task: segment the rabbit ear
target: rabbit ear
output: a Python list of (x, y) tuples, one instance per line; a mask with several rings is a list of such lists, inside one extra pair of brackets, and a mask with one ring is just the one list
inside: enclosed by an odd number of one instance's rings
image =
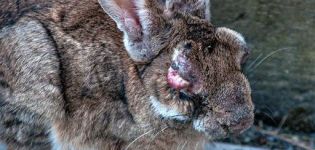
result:
[(158, 14), (158, 9), (154, 7), (154, 0), (153, 2), (146, 0), (99, 0), (99, 2), (107, 14), (116, 22), (117, 26), (124, 34), (124, 41), (125, 47), (129, 55), (134, 61), (141, 62), (145, 62), (156, 56), (158, 52), (153, 50), (150, 44), (151, 41), (147, 41), (146, 39), (150, 39), (153, 36), (154, 32), (151, 32), (159, 28), (158, 26), (160, 26), (162, 19), (158, 18), (158, 16), (153, 14)]
[(199, 17), (206, 20), (210, 21), (211, 16), (210, 11), (210, 0), (166, 0), (165, 3), (166, 9), (169, 14), (170, 14), (174, 11), (178, 11), (183, 13), (187, 13), (191, 15)]
[[(136, 7), (136, 5), (135, 0), (99, 0), (99, 2), (105, 11), (116, 23), (118, 28), (129, 36), (129, 38), (133, 38), (136, 39), (141, 37), (141, 31), (142, 29), (140, 21), (140, 17), (138, 14), (139, 8)], [(141, 17), (146, 18), (146, 15)]]

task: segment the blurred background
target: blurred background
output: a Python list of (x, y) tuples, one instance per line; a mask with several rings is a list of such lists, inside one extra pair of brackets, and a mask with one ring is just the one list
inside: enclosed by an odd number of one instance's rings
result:
[(252, 94), (256, 109), (255, 126), (241, 136), (237, 136), (221, 141), (241, 145), (247, 145), (272, 149), (315, 149), (315, 44), (315, 0), (212, 0), (212, 23), (218, 26), (225, 26), (233, 29), (243, 34), (252, 50), (249, 60), (244, 67), (244, 71), (251, 82)]

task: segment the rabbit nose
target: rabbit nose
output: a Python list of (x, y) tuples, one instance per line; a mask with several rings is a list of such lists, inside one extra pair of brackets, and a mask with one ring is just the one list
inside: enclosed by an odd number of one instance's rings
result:
[[(231, 134), (239, 134), (246, 130), (247, 129), (252, 125), (254, 120), (254, 117), (249, 111), (247, 115), (243, 115), (242, 117), (236, 117), (235, 114), (239, 114), (239, 112), (238, 111), (228, 110), (221, 110), (219, 111), (215, 110), (215, 113), (218, 118), (224, 118), (228, 120), (229, 121), (224, 121), (220, 123), (222, 127), (223, 125), (226, 131), (227, 132)], [(237, 118), (236, 120), (234, 119)]]
[(251, 127), (253, 123), (253, 119), (250, 117), (246, 118), (244, 118), (239, 121), (238, 122), (233, 124), (228, 128), (230, 133), (233, 134), (240, 134), (246, 130), (247, 129)]

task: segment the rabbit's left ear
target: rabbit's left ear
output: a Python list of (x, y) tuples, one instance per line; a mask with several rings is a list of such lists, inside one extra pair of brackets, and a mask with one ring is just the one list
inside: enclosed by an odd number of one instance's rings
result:
[(160, 15), (162, 10), (157, 8), (155, 5), (159, 3), (154, 0), (99, 0), (100, 4), (106, 13), (115, 21), (117, 26), (124, 34), (124, 44), (127, 51), (129, 55), (134, 61), (139, 62), (147, 62), (159, 53), (155, 50), (155, 46), (159, 46), (159, 43), (151, 41), (149, 39), (154, 39), (154, 35), (158, 33), (163, 26), (163, 20)]
[(210, 5), (211, 7), (210, 0), (165, 0), (165, 3), (166, 11), (171, 14), (174, 11), (180, 11), (178, 12), (189, 14), (193, 16), (196, 16), (203, 19), (210, 21), (211, 18)]

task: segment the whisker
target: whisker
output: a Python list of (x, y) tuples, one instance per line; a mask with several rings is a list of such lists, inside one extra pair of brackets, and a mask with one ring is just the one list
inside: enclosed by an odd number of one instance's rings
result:
[(272, 113), (274, 112), (270, 106), (268, 105), (270, 104), (264, 104), (265, 107), (263, 107), (269, 111), (269, 113), (273, 114)]
[(247, 68), (246, 66), (245, 72), (253, 67), (258, 60), (260, 59), (263, 54), (261, 53), (260, 53), (253, 62), (249, 65), (248, 66)]
[(122, 128), (122, 127), (125, 123), (126, 121), (125, 120), (120, 124), (119, 129)]
[(168, 128), (167, 126), (165, 127), (156, 133), (153, 137), (151, 141), (152, 141), (162, 132)]
[(286, 115), (282, 118), (277, 130), (275, 131), (278, 133), (279, 133), (286, 122), (288, 118), (288, 115)]
[(130, 143), (128, 145), (125, 150), (128, 150), (129, 147), (138, 140), (142, 137), (148, 134), (154, 130), (153, 128), (152, 130), (150, 130), (147, 132), (146, 132), (138, 137)]
[(180, 143), (179, 145), (178, 143), (176, 150), (179, 150)]
[(272, 116), (265, 112), (259, 112), (266, 116), (273, 121), (274, 124), (276, 124), (276, 122)]
[(187, 143), (187, 141), (185, 141), (185, 142), (180, 150), (183, 150), (185, 147)]
[(195, 150), (197, 150), (199, 145), (199, 141), (198, 141), (195, 146)]
[(287, 48), (282, 48), (271, 52), (259, 61), (258, 63), (248, 70), (248, 74), (249, 73), (253, 71), (264, 62), (270, 57), (275, 54), (282, 51), (288, 50), (292, 49), (289, 47), (285, 47)]

